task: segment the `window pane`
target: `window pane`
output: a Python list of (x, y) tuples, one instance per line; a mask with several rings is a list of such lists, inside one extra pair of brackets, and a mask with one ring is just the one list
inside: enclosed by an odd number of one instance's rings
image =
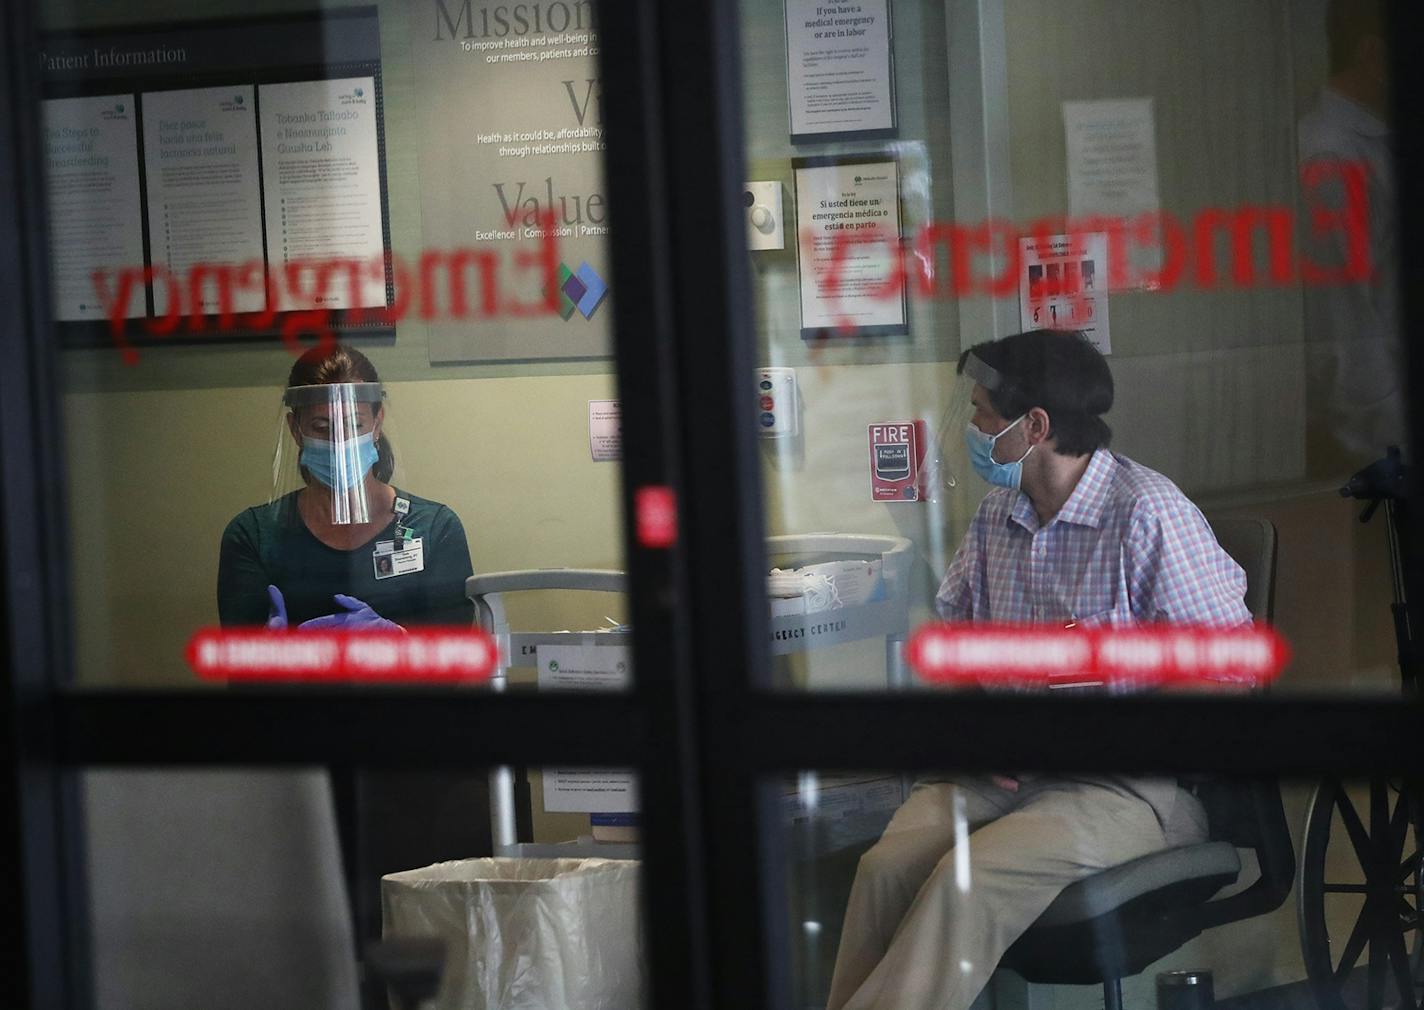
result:
[[(796, 1007), (915, 1007), (1102, 1006), (1104, 981), (1119, 977), (1126, 1005), (1211, 1006), (1213, 1000), (1277, 999), (1286, 1007), (1416, 1005), (1420, 986), (1419, 789), (1402, 778), (1261, 781), (1212, 776), (1158, 777), (1029, 773), (928, 775), (912, 780), (896, 773), (802, 774), (767, 784), (781, 793), (780, 828), (786, 903), (765, 913), (786, 919), (787, 961), (776, 965)], [(1400, 984), (1413, 991), (1401, 1003)]]
[[(899, 686), (894, 644), (901, 632), (935, 620), (1119, 627), (1161, 623), (1225, 627), (1271, 619), (1294, 653), (1275, 690), (1399, 692), (1387, 510), (1358, 523), (1369, 500), (1399, 493), (1387, 464), (1350, 479), (1406, 440), (1396, 274), (1399, 260), (1387, 38), (1377, 5), (1275, 0), (1247, 4), (1029, 0), (1006, 4), (893, 0), (837, 6), (790, 0), (784, 4), (741, 3), (749, 266), (756, 298), (758, 414), (768, 536), (789, 538), (827, 530), (880, 540), (773, 541), (769, 590), (778, 685), (803, 690)], [(1270, 524), (1278, 538), (1274, 570), (1242, 531), (1241, 519)]]
[[(197, 687), (184, 647), (200, 627), (260, 628), (276, 617), (292, 628), (322, 617), (335, 626), (469, 626), (481, 615), (493, 631), (605, 631), (624, 623), (619, 390), (614, 379), (597, 14), (589, 0), (536, 5), (514, 19), (504, 7), (448, 3), (321, 4), (77, 0), (40, 6), (53, 334), (60, 351), (76, 676), (80, 686)], [(589, 671), (586, 685), (626, 683), (628, 669)], [(298, 360), (335, 340), (351, 355)], [(493, 573), (525, 573), (482, 588), (465, 580)], [(477, 614), (470, 593), (501, 594)]]
[[(89, 771), (80, 779), (95, 1004), (106, 1008), (267, 1007), (303, 1010), (389, 1006), (385, 992), (400, 959), (414, 959), (430, 985), (439, 985), (437, 1006), (481, 1005), (522, 984), (529, 999), (567, 998), (593, 1005), (638, 1006), (643, 986), (636, 827), (604, 825), (607, 816), (568, 812), (589, 807), (555, 795), (550, 772), (519, 775), (521, 842), (511, 849), (491, 845), (492, 795), (499, 787), (487, 773), (475, 770), (326, 772), (318, 770), (191, 770)], [(612, 773), (581, 769), (560, 776), (608, 779)], [(409, 1000), (414, 993), (393, 986), (390, 995)]]

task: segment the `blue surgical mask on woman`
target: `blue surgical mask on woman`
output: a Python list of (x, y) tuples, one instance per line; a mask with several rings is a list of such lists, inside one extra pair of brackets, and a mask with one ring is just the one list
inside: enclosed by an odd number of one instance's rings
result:
[(1024, 419), (1026, 414), (1021, 416), (995, 435), (987, 435), (970, 422), (966, 425), (965, 440), (971, 464), (976, 473), (989, 484), (1012, 489), (1020, 489), (1023, 461), (1032, 450), (1033, 445), (1016, 461), (1009, 463), (1000, 463), (993, 458), (993, 451), (996, 441)]
[(379, 457), (373, 432), (355, 438), (336, 442), (304, 436), (299, 463), (323, 484), (335, 490), (348, 490), (360, 483)]

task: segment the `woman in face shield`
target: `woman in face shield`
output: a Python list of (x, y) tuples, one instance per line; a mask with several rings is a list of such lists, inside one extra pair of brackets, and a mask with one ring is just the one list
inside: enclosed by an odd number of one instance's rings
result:
[[(340, 346), (306, 352), (293, 366), (283, 398), (283, 420), (274, 467), (274, 492), (268, 504), (247, 508), (229, 523), (222, 537), (218, 583), (219, 614), (223, 626), (347, 630), (396, 630), (408, 624), (470, 625), (474, 611), (463, 590), (472, 568), (463, 526), (451, 508), (391, 485), (396, 460), (385, 428), (384, 390), (370, 361), (356, 349)], [(284, 470), (292, 472), (296, 489), (282, 494)]]

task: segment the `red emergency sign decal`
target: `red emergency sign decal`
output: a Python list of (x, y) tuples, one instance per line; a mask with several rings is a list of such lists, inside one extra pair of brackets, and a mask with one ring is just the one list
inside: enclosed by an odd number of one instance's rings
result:
[(189, 641), (186, 654), (189, 665), (202, 679), (221, 681), (290, 682), (441, 682), (478, 683), (488, 680), (497, 664), (498, 648), (492, 637), (482, 630), (456, 627), (411, 629), (405, 633), (267, 630), (263, 629), (201, 629)]
[(678, 523), (675, 493), (668, 486), (647, 486), (636, 489), (635, 496), (636, 536), (640, 546), (651, 548), (668, 548), (676, 543), (678, 535)]
[(918, 628), (907, 644), (907, 662), (924, 679), (934, 683), (995, 685), (1040, 688), (1115, 684), (1146, 687), (1191, 683), (1261, 686), (1275, 679), (1290, 659), (1290, 648), (1272, 628), (1262, 625), (1231, 629), (1167, 625), (1121, 628), (1063, 628), (1017, 625), (931, 623)]

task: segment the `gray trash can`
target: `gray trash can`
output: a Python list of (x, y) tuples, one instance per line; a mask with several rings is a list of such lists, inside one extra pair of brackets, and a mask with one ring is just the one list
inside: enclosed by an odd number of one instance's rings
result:
[(447, 954), (442, 986), (431, 1007), (441, 1010), (634, 1010), (644, 1005), (642, 933), (638, 919), (638, 864), (635, 860), (482, 858), (441, 863), (385, 876), (382, 881), (383, 932), (386, 937), (438, 936), (445, 941)]

